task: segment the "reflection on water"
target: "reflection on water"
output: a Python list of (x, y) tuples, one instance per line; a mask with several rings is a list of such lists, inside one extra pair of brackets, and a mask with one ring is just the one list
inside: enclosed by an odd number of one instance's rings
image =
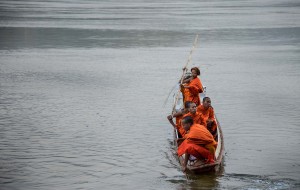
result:
[[(300, 30), (299, 1), (268, 0), (232, 1), (184, 1), (179, 0), (167, 1), (98, 1), (94, 0), (52, 1), (2, 0), (0, 4), (0, 183), (0, 189), (99, 189), (175, 189), (299, 189), (299, 150), (300, 76), (299, 36)], [(208, 174), (200, 176), (186, 175), (182, 172), (173, 147), (173, 131), (166, 118), (171, 109), (171, 100), (163, 107), (165, 99), (181, 74), (181, 68), (186, 62), (195, 34), (199, 34), (199, 45), (192, 57), (192, 66), (200, 66), (202, 83), (206, 86), (224, 133), (226, 152), (224, 170), (219, 174)]]

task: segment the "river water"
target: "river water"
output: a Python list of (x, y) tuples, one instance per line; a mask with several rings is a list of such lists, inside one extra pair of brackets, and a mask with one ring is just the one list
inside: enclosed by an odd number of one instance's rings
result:
[[(136, 0), (125, 1), (117, 0), (63, 0), (59, 1), (23, 0), (1, 0), (0, 5), (0, 190), (47, 189), (244, 189), (300, 189), (300, 117), (300, 3), (296, 0), (236, 0), (222, 1)], [(196, 34), (199, 34), (199, 43), (193, 54), (191, 66), (199, 66), (201, 70), (201, 79), (211, 99), (224, 133), (225, 147), (225, 156), (223, 173), (186, 177), (174, 155), (173, 131), (166, 118), (172, 107), (172, 97), (163, 106), (168, 94), (180, 77), (182, 68), (185, 64)]]

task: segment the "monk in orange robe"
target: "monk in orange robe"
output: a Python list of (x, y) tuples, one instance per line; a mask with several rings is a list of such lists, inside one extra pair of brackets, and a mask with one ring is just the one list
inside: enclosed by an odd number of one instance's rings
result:
[(211, 99), (208, 97), (204, 97), (203, 100), (203, 105), (199, 105), (197, 108), (197, 112), (200, 112), (202, 117), (202, 124), (207, 127), (207, 129), (211, 132), (214, 137), (216, 137), (217, 133), (217, 126), (214, 111), (213, 107), (211, 105)]
[(188, 113), (183, 116), (184, 117), (189, 116), (193, 118), (193, 122), (196, 124), (199, 124), (204, 125), (205, 123), (202, 116), (201, 112), (199, 112), (197, 111), (197, 107), (195, 103), (193, 102), (188, 103), (190, 104), (186, 104), (188, 112)]
[[(182, 138), (184, 136), (186, 132), (183, 128), (181, 122), (181, 121), (183, 117), (183, 115), (187, 114), (189, 112), (188, 109), (190, 103), (193, 103), (189, 101), (188, 101), (186, 102), (185, 103), (185, 108), (184, 108), (177, 112), (172, 115), (167, 116), (168, 121), (169, 121), (174, 128), (178, 130), (178, 131)], [(174, 116), (176, 119), (176, 125), (173, 120)]]
[(183, 94), (184, 100), (184, 102), (188, 101), (192, 101), (193, 102), (197, 105), (200, 105), (201, 103), (199, 95), (199, 93), (203, 92), (203, 88), (202, 84), (200, 80), (197, 76), (200, 75), (200, 71), (197, 67), (193, 67), (191, 70), (192, 76), (189, 78), (184, 80), (182, 85), (181, 86), (181, 90)]
[(183, 171), (187, 170), (186, 169), (186, 166), (190, 156), (191, 155), (199, 159), (205, 159), (207, 164), (208, 163), (214, 163), (215, 148), (216, 148), (217, 143), (214, 139), (210, 132), (206, 129), (206, 127), (198, 124), (194, 124), (193, 119), (189, 116), (187, 116), (182, 119), (182, 123), (183, 127), (186, 131), (186, 136), (185, 134), (184, 140), (179, 146), (177, 151), (178, 155), (179, 156), (183, 156), (181, 155), (185, 154), (185, 157), (183, 165)]

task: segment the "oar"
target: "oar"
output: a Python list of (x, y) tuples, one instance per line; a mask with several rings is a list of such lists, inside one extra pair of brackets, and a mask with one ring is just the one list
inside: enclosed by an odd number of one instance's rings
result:
[[(184, 66), (182, 75), (180, 80), (180, 84), (182, 84), (184, 77), (185, 73), (186, 75), (187, 69), (187, 68), (191, 60), (192, 54), (197, 44), (198, 40), (198, 34), (197, 34), (194, 41), (193, 46), (191, 50), (187, 61), (185, 66)], [(180, 88), (179, 87), (178, 93), (177, 93), (175, 101), (172, 109), (172, 113), (174, 113), (176, 105), (178, 101), (180, 92)]]

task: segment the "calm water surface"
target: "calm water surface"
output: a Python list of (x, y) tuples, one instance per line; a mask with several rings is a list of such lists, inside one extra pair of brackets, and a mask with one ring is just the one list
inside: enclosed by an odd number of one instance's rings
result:
[[(300, 4), (297, 0), (201, 1), (178, 1), (139, 0), (128, 1), (114, 0), (99, 1), (93, 0), (30, 1), (2, 0), (0, 7), (0, 189), (132, 189), (300, 189), (300, 127), (300, 75)], [(174, 154), (173, 131), (166, 118), (171, 110), (171, 99), (163, 106), (168, 94), (180, 77), (181, 69), (186, 62), (195, 34), (199, 34), (199, 44), (193, 55), (192, 66), (200, 66), (202, 82), (206, 85), (224, 132), (226, 152), (223, 173), (185, 177)]]

